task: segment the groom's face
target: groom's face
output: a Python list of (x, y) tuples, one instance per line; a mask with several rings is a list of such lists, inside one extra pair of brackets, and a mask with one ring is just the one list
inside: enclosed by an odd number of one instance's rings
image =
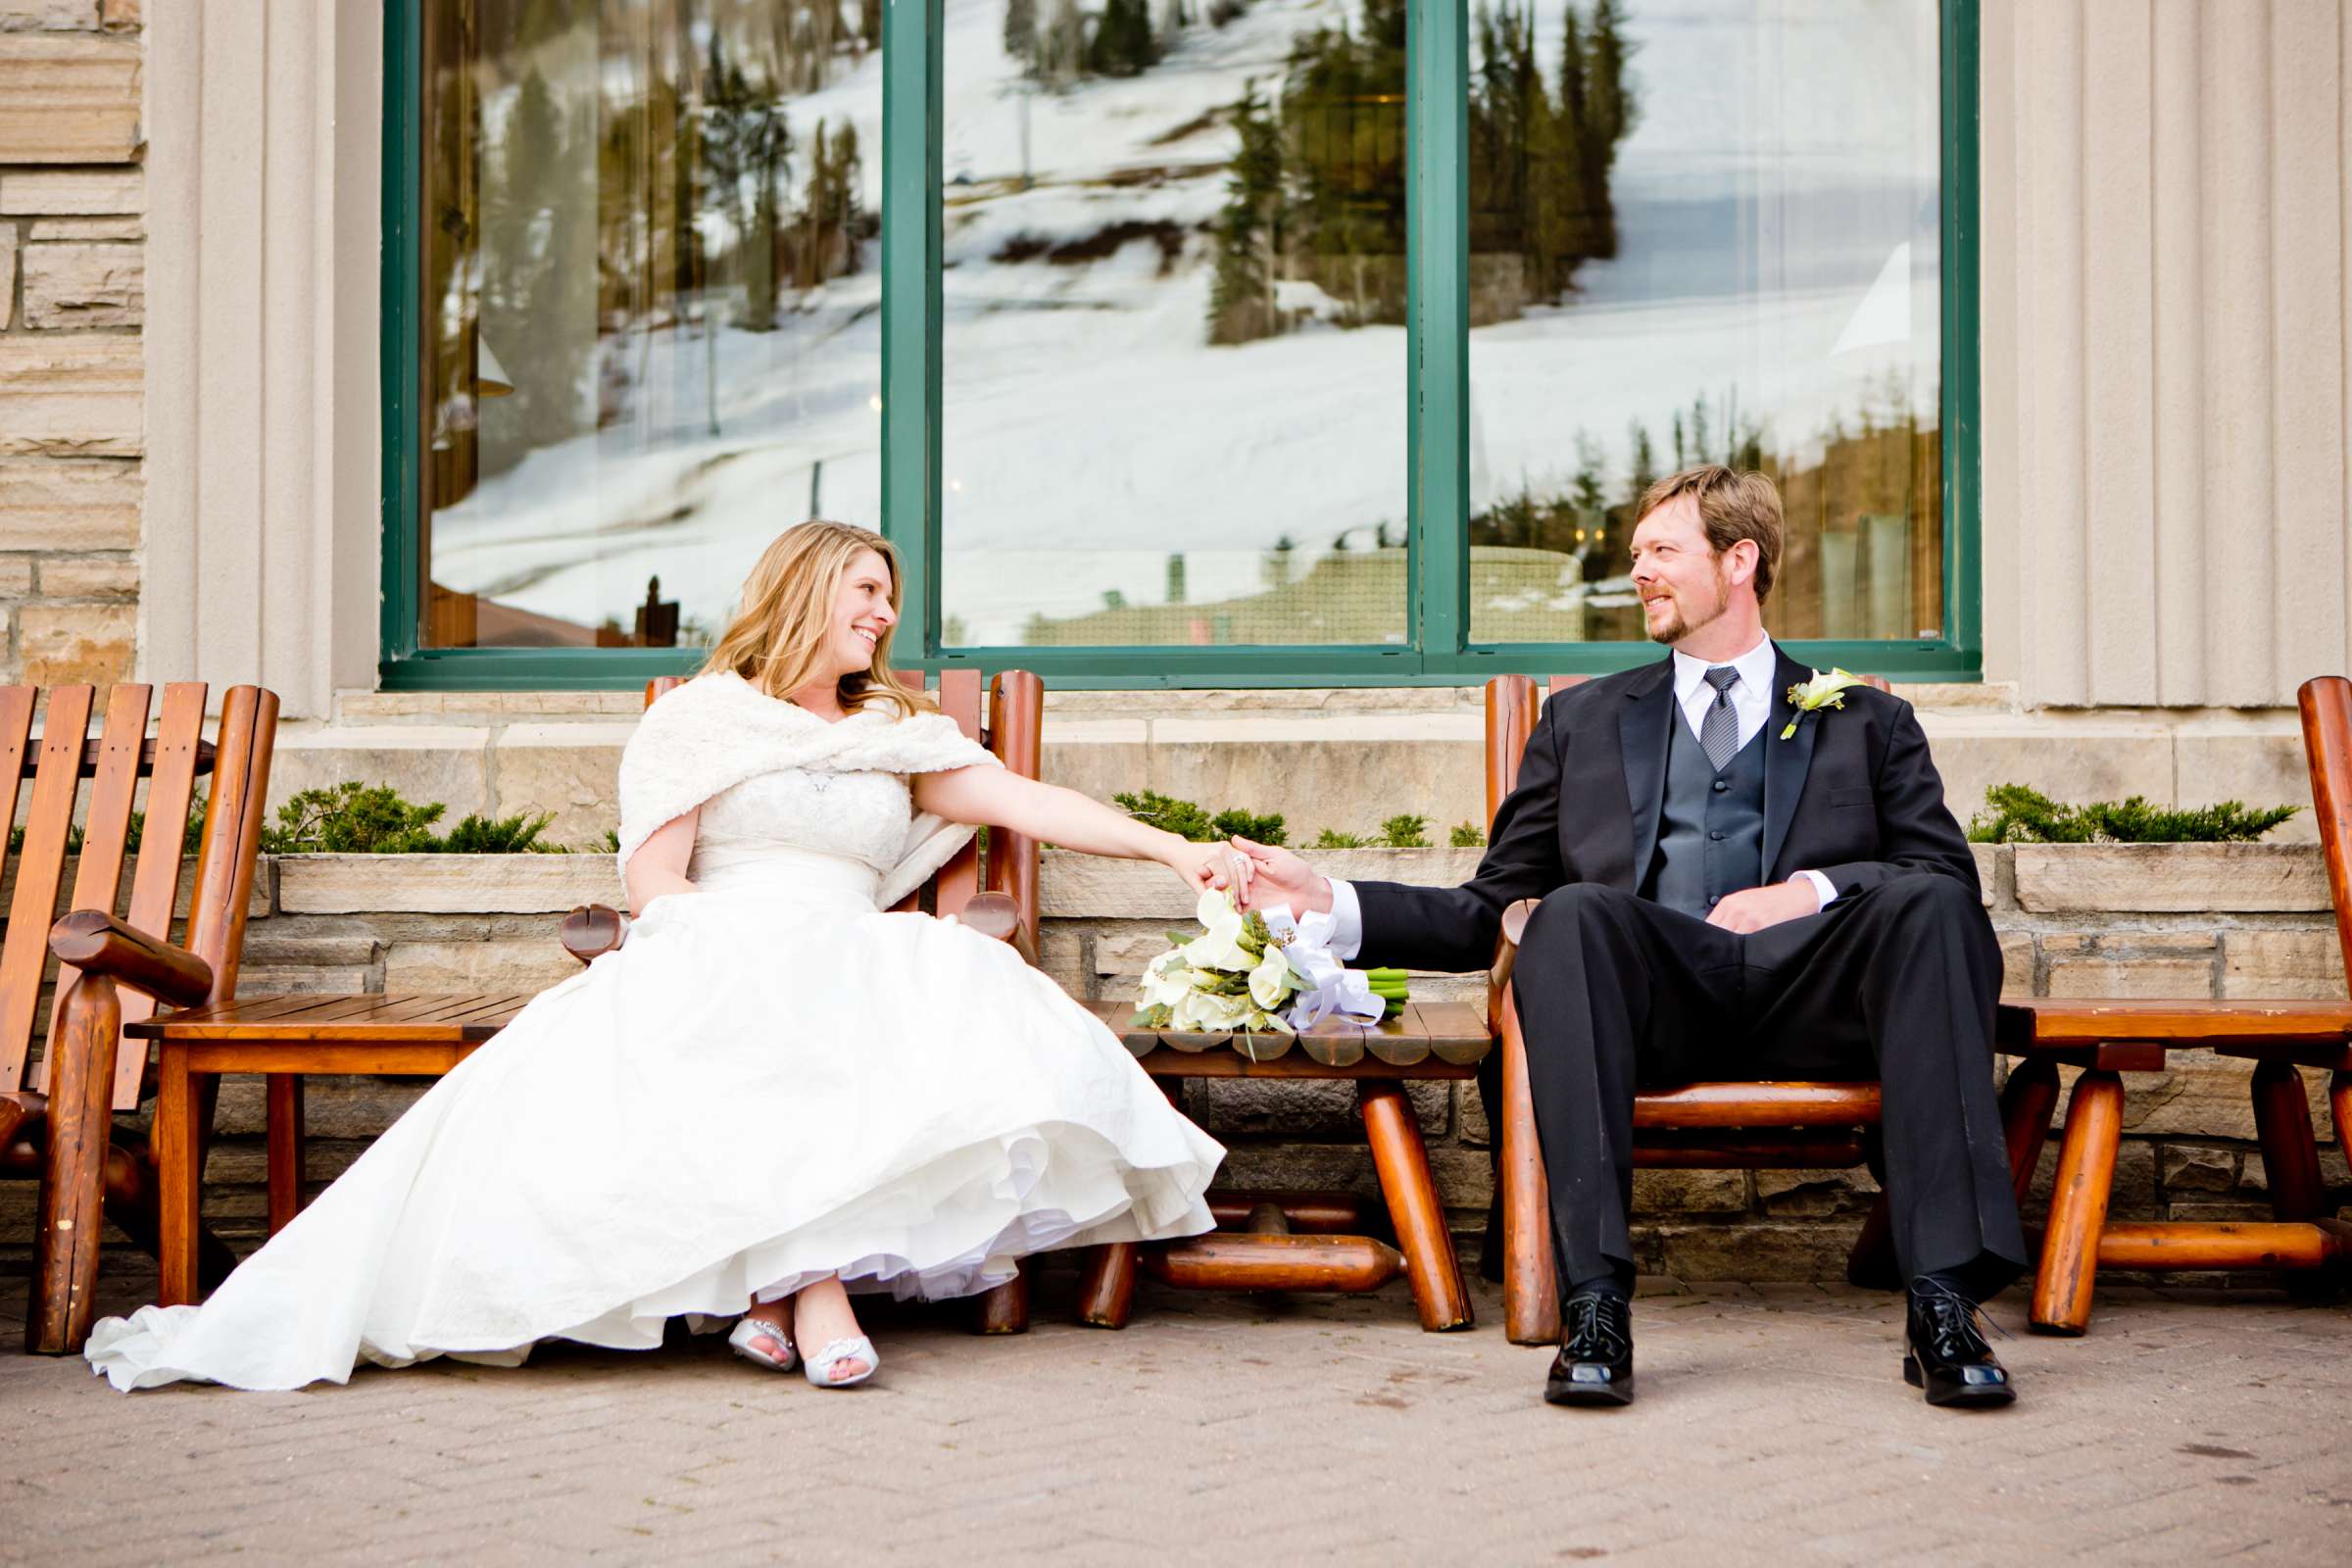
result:
[(1711, 548), (1700, 521), (1695, 498), (1684, 494), (1657, 508), (1639, 522), (1632, 539), (1633, 581), (1642, 602), (1647, 633), (1657, 643), (1675, 645), (1719, 617), (1728, 607), (1731, 590), (1721, 554)]

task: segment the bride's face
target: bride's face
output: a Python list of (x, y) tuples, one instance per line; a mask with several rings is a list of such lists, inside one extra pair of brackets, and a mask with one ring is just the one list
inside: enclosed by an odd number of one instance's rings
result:
[(828, 646), (834, 653), (835, 675), (846, 675), (871, 667), (877, 644), (899, 617), (891, 603), (891, 579), (887, 564), (878, 552), (863, 549), (851, 561), (836, 591), (829, 621)]

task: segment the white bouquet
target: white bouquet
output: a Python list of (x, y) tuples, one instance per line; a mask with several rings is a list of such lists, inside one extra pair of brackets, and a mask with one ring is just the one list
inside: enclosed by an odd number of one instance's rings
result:
[(1195, 913), (1204, 934), (1168, 933), (1176, 946), (1154, 958), (1145, 971), (1134, 1027), (1198, 1032), (1276, 1033), (1289, 1030), (1277, 1014), (1306, 984), (1295, 970), (1259, 913), (1238, 911), (1226, 891), (1211, 889), (1201, 892)]

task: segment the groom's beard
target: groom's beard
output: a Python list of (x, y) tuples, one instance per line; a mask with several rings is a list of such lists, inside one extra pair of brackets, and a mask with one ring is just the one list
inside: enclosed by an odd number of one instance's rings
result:
[(1672, 591), (1673, 618), (1664, 626), (1650, 633), (1651, 641), (1672, 647), (1721, 616), (1728, 610), (1729, 584), (1719, 564), (1713, 573), (1714, 599), (1693, 620), (1685, 611), (1680, 593)]

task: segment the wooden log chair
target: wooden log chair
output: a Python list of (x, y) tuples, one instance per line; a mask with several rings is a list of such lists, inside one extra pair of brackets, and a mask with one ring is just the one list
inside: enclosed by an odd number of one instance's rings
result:
[[(92, 1322), (102, 1228), (108, 1220), (151, 1252), (161, 1235), (154, 1152), (135, 1131), (114, 1126), (114, 1112), (135, 1110), (153, 1085), (146, 1040), (124, 1040), (123, 1025), (152, 1016), (159, 1003), (185, 1006), (233, 997), (264, 815), (278, 702), (270, 691), (243, 685), (226, 691), (215, 742), (202, 739), (208, 690), (201, 682), (166, 686), (157, 735), (147, 736), (154, 687), (122, 682), (107, 692), (100, 736), (88, 738), (96, 692), (88, 685), (51, 688), (38, 737), (30, 733), (39, 693), (32, 686), (0, 686), (0, 856), (6, 856), (23, 780), (33, 784), (0, 955), (0, 1176), (41, 1180), (26, 1349), (54, 1355), (78, 1351)], [(179, 897), (183, 841), (198, 777), (211, 776), (183, 944), (170, 941)], [(28, 1070), (46, 965), (53, 950), (60, 962), (41, 1060)], [(201, 1234), (199, 1267), (217, 1280), (235, 1262), (225, 1244)], [(52, 923), (69, 855), (78, 853), (69, 915)], [(137, 821), (136, 858), (125, 900), (122, 880)], [(214, 1107), (207, 1100), (198, 1126), (208, 1133)]]
[[(996, 827), (988, 829), (985, 856), (978, 838), (967, 844), (922, 888), (894, 907), (910, 911), (926, 906), (939, 916), (955, 915), (969, 928), (1012, 946), (1031, 965), (1037, 963), (1039, 921), (1039, 845), (1034, 839)], [(1039, 677), (1027, 671), (1005, 670), (988, 680), (986, 723), (982, 711), (982, 675), (974, 669), (942, 671), (934, 696), (966, 736), (986, 746), (1011, 770), (1032, 780), (1041, 776), (1043, 687)], [(574, 909), (564, 920), (561, 938), (566, 950), (583, 964), (622, 945), (627, 924), (612, 906), (593, 905)], [(1022, 1275), (975, 1298), (973, 1331), (984, 1334), (1017, 1334), (1028, 1330), (1028, 1281)], [(649, 681), (645, 697), (647, 707), (682, 682), (674, 676)], [(901, 671), (909, 682), (921, 680), (920, 671)]]
[[(2323, 1214), (2327, 1195), (2301, 1068), (2330, 1073), (2330, 1107), (2339, 1148), (2352, 1147), (2352, 1002), (2300, 1000), (2153, 1001), (2034, 999), (2001, 1004), (1998, 1049), (2023, 1059), (2010, 1075), (2012, 1165), (2034, 1171), (2058, 1099), (2060, 1066), (2082, 1069), (2071, 1095), (2029, 1320), (2037, 1331), (2083, 1334), (2092, 1313), (2094, 1277), (2100, 1268), (2167, 1271), (2282, 1269), (2333, 1286), (2352, 1274), (2352, 1226)], [(2110, 1222), (2106, 1219), (2123, 1128), (2123, 1072), (2165, 1070), (2168, 1050), (2196, 1048), (2254, 1062), (2250, 1097), (2275, 1219), (2269, 1223)], [(2308, 767), (2339, 944), (2352, 961), (2352, 680), (2325, 675), (2303, 683), (2298, 695)]]
[[(1872, 1158), (1880, 1118), (1880, 1086), (1875, 1082), (1699, 1083), (1642, 1090), (1635, 1097), (1633, 1160), (1637, 1167), (1689, 1169), (1846, 1168)], [(1541, 1157), (1527, 1074), (1526, 1052), (1509, 979), (1518, 942), (1535, 905), (1525, 900), (1506, 911), (1490, 988), (1490, 1021), (1500, 1044), (1500, 1107), (1495, 1147), (1502, 1228), (1505, 1334), (1514, 1344), (1537, 1345), (1557, 1341), (1559, 1308), (1545, 1172)], [(1532, 677), (1510, 674), (1490, 680), (1485, 694), (1489, 822), (1516, 780), (1521, 759), (1538, 717), (1540, 694)], [(1882, 1193), (1849, 1253), (1848, 1278), (1858, 1285), (1897, 1288), (1886, 1202)], [(2034, 1114), (2036, 1090), (2013, 1083), (2003, 1110), (2011, 1136), (2012, 1172), (2021, 1194), (2033, 1175), (2032, 1155), (2019, 1162), (2019, 1122)], [(1580, 683), (1582, 676), (1552, 676), (1548, 695)], [(1872, 675), (1867, 683), (1884, 691), (1888, 683)], [(2037, 1102), (2045, 1123), (2049, 1103)]]

